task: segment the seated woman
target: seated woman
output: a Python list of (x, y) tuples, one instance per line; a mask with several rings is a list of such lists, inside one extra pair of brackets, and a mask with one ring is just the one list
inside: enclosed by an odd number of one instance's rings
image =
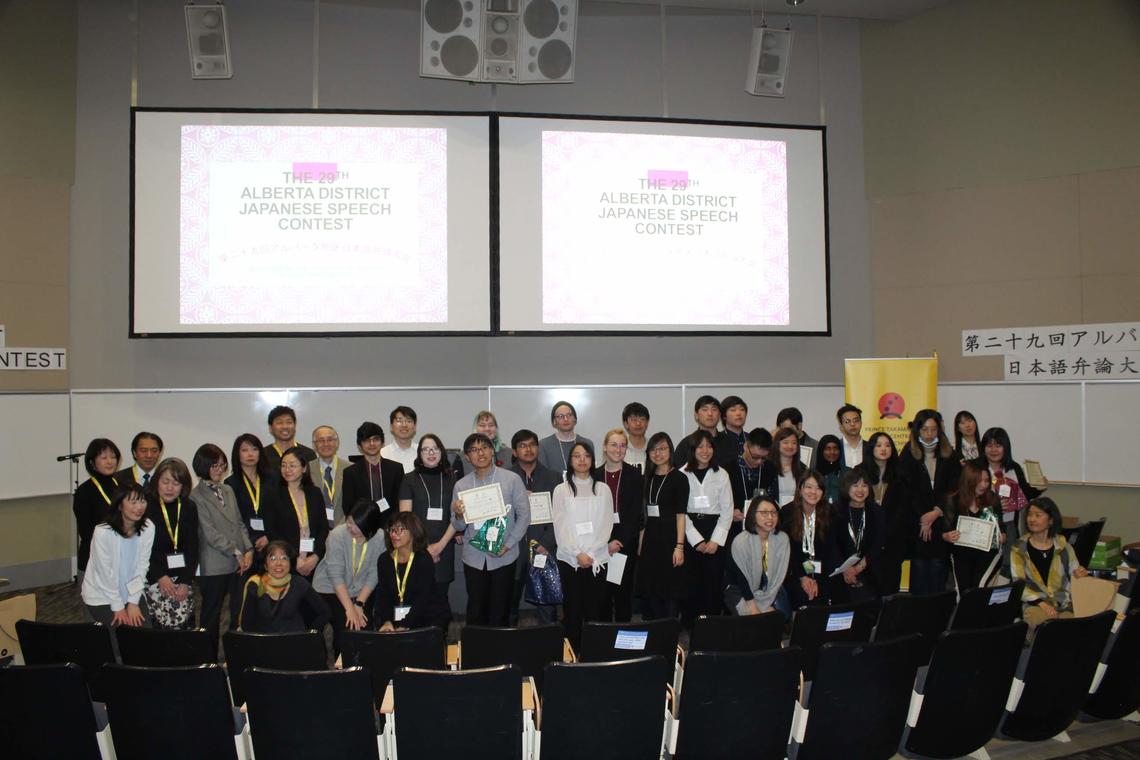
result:
[(878, 566), (881, 562), (886, 541), (886, 519), (883, 507), (872, 498), (872, 491), (867, 472), (860, 467), (845, 471), (839, 486), (840, 492), (835, 516), (838, 523), (845, 528), (854, 548), (854, 552), (860, 557), (858, 562), (844, 571), (843, 575), (850, 599), (857, 600), (881, 596), (878, 581), (881, 576)]
[(1040, 497), (1030, 501), (1026, 513), (1027, 534), (1015, 542), (1011, 552), (1012, 579), (1026, 581), (1023, 596), (1023, 618), (1032, 629), (1049, 619), (1073, 616), (1071, 589), (1071, 579), (1087, 576), (1087, 570), (1079, 565), (1074, 550), (1058, 532), (1062, 523), (1062, 515), (1052, 498)]
[(334, 635), (333, 642), (334, 654), (339, 653), (340, 634), (345, 630), (363, 630), (369, 628), (367, 611), (371, 610), (371, 595), (377, 584), (376, 573), (377, 559), (384, 550), (383, 538), (373, 539), (381, 526), (382, 517), (377, 503), (361, 498), (350, 510), (345, 522), (332, 529), (326, 543), (326, 553), (315, 571), (312, 585), (329, 607)]
[(740, 615), (752, 615), (778, 609), (786, 618), (790, 617), (790, 608), (783, 584), (788, 568), (790, 549), (787, 535), (779, 530), (779, 510), (774, 501), (764, 496), (756, 496), (750, 503), (744, 522), (744, 531), (736, 536), (730, 545), (727, 586), (725, 594), (726, 606)]
[(843, 524), (837, 522), (834, 508), (823, 499), (822, 477), (815, 470), (808, 470), (801, 476), (793, 502), (781, 509), (781, 526), (789, 536), (790, 552), (789, 570), (785, 584), (793, 611), (808, 604), (821, 605), (845, 603), (850, 597), (845, 578), (832, 574), (854, 551), (854, 546)]
[(113, 491), (108, 516), (94, 528), (90, 546), (90, 554), (83, 578), (81, 595), (88, 614), (95, 622), (105, 625), (150, 626), (143, 594), (155, 533), (152, 523), (146, 519), (147, 501), (142, 487), (132, 483)]
[[(266, 574), (250, 576), (246, 583), (242, 607), (239, 616), (239, 627), (244, 632), (267, 633), (302, 632), (309, 629), (321, 630), (329, 620), (329, 608), (304, 577), (291, 572), (294, 555), (293, 547), (285, 541), (273, 540), (266, 546)], [(312, 621), (311, 626), (306, 625), (306, 620)]]
[(450, 610), (445, 599), (439, 596), (434, 575), (434, 560), (427, 550), (427, 537), (422, 521), (412, 512), (399, 512), (393, 516), (387, 530), (388, 551), (381, 554), (377, 560), (377, 584), (373, 599), (372, 619), (380, 631), (390, 631), (432, 626), (440, 627), (446, 631), (450, 622)]

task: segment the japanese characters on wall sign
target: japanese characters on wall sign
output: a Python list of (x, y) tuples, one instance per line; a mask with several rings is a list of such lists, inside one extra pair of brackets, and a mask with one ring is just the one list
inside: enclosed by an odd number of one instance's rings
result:
[(1083, 325), (973, 329), (962, 331), (962, 355), (966, 357), (1003, 355), (1004, 379), (1041, 381), (1054, 380), (1070, 380), (1140, 379), (1140, 322)]

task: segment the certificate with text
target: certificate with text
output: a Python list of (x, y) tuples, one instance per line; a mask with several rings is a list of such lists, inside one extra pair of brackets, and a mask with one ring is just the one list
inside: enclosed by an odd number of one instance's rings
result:
[(959, 515), (957, 526), (960, 536), (955, 545), (962, 547), (966, 547), (988, 552), (992, 546), (996, 524), (988, 520)]
[(477, 523), (486, 520), (501, 517), (507, 513), (500, 484), (498, 482), (458, 492), (458, 497), (463, 502), (465, 523)]
[(544, 491), (529, 494), (530, 514), (530, 525), (548, 524), (552, 523), (552, 505), (550, 493)]

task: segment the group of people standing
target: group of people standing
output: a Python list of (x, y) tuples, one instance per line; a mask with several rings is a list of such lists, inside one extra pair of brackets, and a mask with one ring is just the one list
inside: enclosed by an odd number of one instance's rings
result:
[[(1046, 618), (1068, 611), (1056, 580), (1082, 571), (1058, 532), (1061, 515), (1026, 479), (1003, 428), (992, 428), (979, 437), (974, 415), (958, 413), (951, 443), (936, 410), (919, 411), (901, 452), (885, 432), (863, 441), (861, 411), (848, 403), (836, 412), (840, 436), (809, 437), (797, 408), (781, 410), (774, 431), (746, 427), (748, 405), (740, 398), (702, 396), (693, 407), (697, 429), (676, 443), (663, 431), (648, 436), (649, 410), (637, 401), (624, 407), (621, 426), (605, 432), (600, 451), (577, 431), (577, 412), (569, 402), (556, 402), (550, 413), (553, 435), (518, 430), (506, 444), (491, 411), (478, 412), (458, 456), (452, 457), (435, 433), (416, 438), (416, 412), (402, 405), (390, 413), (391, 444), (379, 424), (364, 421), (355, 432), (359, 456), (343, 459), (335, 429), (322, 425), (313, 430), (313, 449), (295, 441), (296, 414), (286, 406), (269, 413), (270, 445), (248, 432), (234, 439), (229, 455), (215, 443), (200, 445), (189, 467), (179, 458), (164, 458), (161, 436), (143, 431), (130, 443), (134, 466), (120, 470), (121, 452), (109, 439), (93, 439), (83, 458), (90, 478), (74, 492), (83, 598), (91, 618), (109, 625), (204, 626), (216, 643), (227, 595), (232, 628), (271, 632), (316, 628), (389, 630), (450, 623), (448, 596), (459, 554), (467, 595), (467, 623), (513, 626), (530, 576), (556, 563), (564, 625), (573, 644), (586, 620), (629, 621), (638, 606), (644, 619), (679, 615), (687, 626), (699, 615), (745, 614), (889, 594), (899, 590), (902, 562), (909, 558), (911, 593), (945, 590), (951, 568), (959, 590), (983, 583), (1005, 556), (1006, 575), (1019, 573), (1030, 582), (1026, 599)], [(506, 511), (496, 519), (465, 521), (464, 491), (497, 483)], [(958, 515), (994, 522), (994, 539), (988, 551), (958, 546)], [(539, 620), (556, 620), (557, 605), (537, 604)], [(1029, 511), (1028, 535), (1019, 538), (1022, 515)], [(202, 597), (195, 611), (195, 580)]]

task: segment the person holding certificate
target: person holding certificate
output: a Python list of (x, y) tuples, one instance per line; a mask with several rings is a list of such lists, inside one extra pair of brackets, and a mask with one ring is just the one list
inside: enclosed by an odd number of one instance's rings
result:
[(613, 428), (605, 434), (603, 446), (604, 463), (594, 471), (593, 476), (609, 488), (614, 509), (613, 526), (609, 543), (610, 555), (622, 554), (624, 565), (619, 584), (607, 583), (603, 588), (601, 619), (605, 621), (628, 622), (632, 617), (632, 601), (639, 542), (645, 522), (642, 500), (643, 480), (639, 469), (624, 461), (628, 439), (623, 428)]
[(682, 614), (682, 623), (689, 629), (699, 615), (719, 615), (723, 607), (723, 583), (727, 540), (733, 516), (731, 488), (727, 473), (715, 462), (715, 441), (708, 431), (701, 429), (689, 436), (690, 443), (688, 461), (684, 469), (688, 482), (689, 495), (686, 510), (686, 537), (688, 545), (685, 558), (688, 588), (687, 602)]
[(848, 598), (847, 587), (842, 577), (832, 575), (854, 552), (854, 545), (843, 525), (837, 521), (832, 507), (824, 498), (822, 477), (813, 470), (807, 470), (800, 479), (793, 502), (781, 509), (781, 528), (788, 534), (790, 545), (790, 561), (786, 582), (792, 611), (808, 604), (822, 605), (847, 602)]
[(268, 466), (262, 452), (262, 445), (257, 436), (245, 432), (235, 439), (231, 452), (231, 461), (235, 463), (233, 473), (224, 481), (234, 492), (238, 508), (254, 548), (254, 559), (250, 572), (264, 572), (264, 552), (269, 542), (267, 524), (267, 518), (271, 510), (262, 508), (274, 500), (269, 493), (277, 478), (269, 474)]
[(990, 474), (975, 462), (967, 462), (962, 468), (957, 488), (948, 501), (945, 526), (952, 528), (942, 533), (943, 539), (952, 545), (951, 555), (955, 580), (960, 595), (970, 588), (979, 587), (994, 568), (993, 564), (1000, 546), (1006, 540), (1001, 527), (1001, 504), (998, 497), (990, 487)]
[(557, 557), (563, 592), (564, 624), (569, 641), (575, 649), (579, 648), (582, 622), (600, 619), (602, 602), (606, 582), (605, 567), (610, 560), (610, 541), (614, 520), (614, 512), (611, 492), (593, 470), (593, 453), (585, 443), (575, 442), (569, 453), (571, 472), (567, 480), (556, 487), (552, 499), (552, 515), (558, 542)]
[(280, 477), (270, 509), (271, 514), (268, 523), (271, 538), (299, 548), (295, 566), (296, 573), (310, 579), (324, 552), (329, 531), (322, 494), (311, 480), (310, 471), (301, 454), (289, 449), (281, 456)]
[(197, 504), (191, 497), (191, 475), (184, 462), (176, 458), (167, 458), (159, 464), (147, 488), (149, 499), (147, 517), (156, 527), (151, 553), (145, 594), (152, 619), (159, 628), (186, 629), (194, 626), (195, 597), (193, 585), (199, 562), (199, 525)]
[(1026, 511), (1026, 522), (1028, 533), (1016, 542), (1011, 552), (1012, 578), (1024, 580), (1026, 584), (1023, 594), (1023, 618), (1032, 629), (1049, 619), (1073, 616), (1071, 585), (1072, 579), (1087, 576), (1087, 570), (1078, 563), (1075, 552), (1059, 532), (1062, 516), (1055, 502), (1046, 496), (1031, 500)]
[(744, 530), (732, 540), (729, 551), (728, 582), (725, 593), (725, 605), (737, 615), (754, 615), (776, 608), (788, 619), (791, 613), (783, 586), (789, 565), (790, 547), (787, 535), (779, 530), (779, 507), (764, 494), (753, 498), (746, 513)]
[(491, 440), (483, 434), (473, 433), (464, 440), (464, 453), (473, 470), (455, 484), (452, 497), (453, 527), (463, 534), (462, 558), (468, 598), (467, 624), (504, 626), (508, 624), (510, 603), (520, 545), (530, 524), (529, 496), (521, 479), (513, 472), (496, 466)]
[(646, 525), (641, 544), (636, 581), (638, 595), (641, 599), (643, 619), (658, 619), (677, 616), (677, 604), (686, 594), (685, 553), (686, 506), (688, 502), (689, 488), (688, 480), (684, 473), (673, 467), (674, 448), (670, 436), (662, 431), (649, 437), (646, 448), (650, 468), (645, 479)]
[[(554, 472), (538, 461), (539, 441), (537, 434), (529, 429), (516, 431), (511, 440), (512, 462), (510, 469), (522, 479), (531, 502), (531, 519), (523, 542), (520, 546), (519, 557), (516, 569), (515, 587), (512, 594), (509, 622), (511, 626), (517, 625), (519, 620), (519, 608), (531, 562), (530, 541), (538, 542), (534, 550), (534, 567), (544, 568), (547, 562), (555, 562), (557, 546), (552, 514), (552, 497), (554, 489), (563, 480), (560, 472)], [(535, 605), (537, 616), (541, 623), (553, 623), (557, 621), (558, 605)]]
[(448, 590), (455, 577), (455, 530), (451, 524), (449, 504), (456, 479), (446, 458), (446, 449), (438, 436), (428, 433), (420, 438), (412, 472), (403, 477), (400, 487), (399, 508), (401, 512), (414, 512), (424, 526), (427, 541), (426, 550), (432, 559), (438, 595), (445, 601), (448, 597)]

